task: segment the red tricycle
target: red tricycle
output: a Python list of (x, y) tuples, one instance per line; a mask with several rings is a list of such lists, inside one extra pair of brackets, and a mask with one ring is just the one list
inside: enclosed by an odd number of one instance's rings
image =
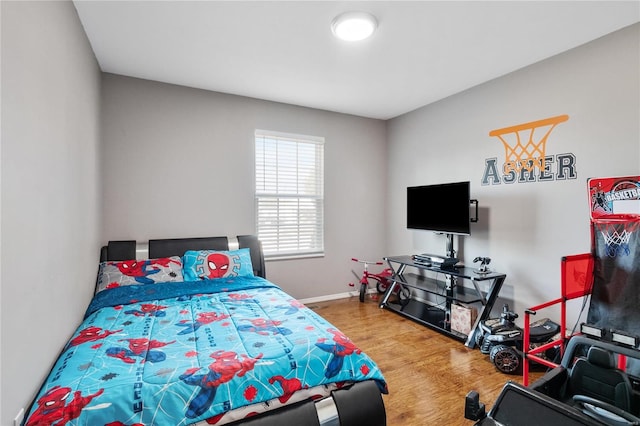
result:
[[(392, 270), (388, 267), (379, 273), (375, 274), (368, 271), (368, 265), (383, 265), (383, 262), (375, 261), (377, 262), (360, 260), (352, 257), (352, 261), (358, 262), (364, 264), (363, 273), (359, 280), (360, 285), (359, 298), (360, 302), (364, 302), (369, 284), (369, 279), (372, 279), (376, 281), (376, 289), (379, 294), (384, 294), (392, 283)], [(410, 294), (408, 289), (398, 283), (393, 291), (397, 292), (401, 303), (409, 300)], [(355, 283), (349, 283), (349, 286), (354, 287)]]

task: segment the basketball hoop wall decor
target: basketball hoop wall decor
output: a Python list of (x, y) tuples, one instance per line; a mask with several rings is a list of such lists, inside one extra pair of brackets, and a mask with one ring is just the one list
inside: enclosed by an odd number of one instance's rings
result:
[[(505, 183), (527, 182), (572, 179), (577, 177), (575, 166), (575, 155), (569, 153), (553, 155), (546, 155), (546, 144), (553, 129), (559, 124), (569, 120), (569, 115), (556, 116), (493, 130), (489, 132), (489, 136), (496, 137), (502, 142), (505, 152), (505, 158), (501, 173), (497, 166), (497, 158), (486, 159), (482, 185)], [(552, 172), (552, 164), (557, 165)]]

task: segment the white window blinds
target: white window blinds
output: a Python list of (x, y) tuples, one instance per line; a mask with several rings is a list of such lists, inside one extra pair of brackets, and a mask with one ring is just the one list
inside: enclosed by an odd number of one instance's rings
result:
[(281, 257), (315, 255), (322, 254), (324, 250), (323, 233), (323, 212), (324, 208), (323, 189), (324, 138), (293, 135), (273, 132), (256, 131), (255, 136), (256, 216), (258, 236), (262, 243), (265, 257)]

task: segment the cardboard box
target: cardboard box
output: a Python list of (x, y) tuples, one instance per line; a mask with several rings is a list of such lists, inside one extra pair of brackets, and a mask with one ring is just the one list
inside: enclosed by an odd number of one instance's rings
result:
[(469, 307), (457, 304), (451, 304), (451, 330), (467, 335), (469, 334), (476, 320), (477, 316), (477, 308), (470, 306)]

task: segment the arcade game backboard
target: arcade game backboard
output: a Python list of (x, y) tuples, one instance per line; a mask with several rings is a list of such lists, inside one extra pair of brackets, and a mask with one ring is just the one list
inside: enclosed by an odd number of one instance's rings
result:
[(595, 257), (594, 270), (594, 282), (587, 319), (587, 323), (607, 329), (613, 329), (640, 336), (640, 176), (619, 177), (590, 179), (588, 183), (591, 206), (591, 219), (592, 249)]

